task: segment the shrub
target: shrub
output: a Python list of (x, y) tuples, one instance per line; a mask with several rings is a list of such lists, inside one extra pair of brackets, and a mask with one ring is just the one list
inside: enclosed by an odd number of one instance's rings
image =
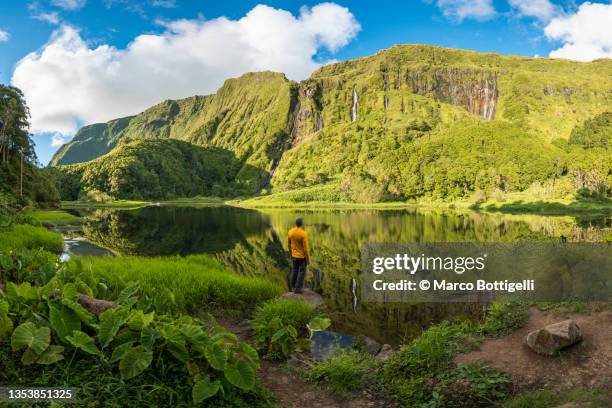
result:
[(266, 303), (256, 312), (252, 327), (255, 332), (255, 338), (257, 343), (265, 352), (268, 358), (287, 358), (293, 351), (297, 345), (299, 337), (305, 337), (308, 329), (307, 325), (311, 319), (315, 316), (315, 308), (307, 303), (301, 301), (277, 299)]
[(499, 337), (507, 335), (524, 325), (528, 318), (527, 304), (519, 302), (497, 302), (491, 304), (487, 311), (487, 318), (479, 328), (479, 333), (486, 336), (493, 337)]
[(357, 350), (348, 349), (342, 351), (328, 360), (317, 363), (311, 367), (307, 373), (307, 378), (311, 381), (318, 383), (325, 383), (333, 392), (342, 393), (357, 391), (364, 388), (365, 379), (372, 369), (374, 364), (372, 357), (368, 354)]

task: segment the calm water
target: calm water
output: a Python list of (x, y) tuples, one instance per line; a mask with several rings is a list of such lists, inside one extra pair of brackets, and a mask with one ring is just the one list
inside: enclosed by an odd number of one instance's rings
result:
[[(406, 336), (411, 336), (430, 324), (450, 317), (464, 315), (481, 316), (484, 305), (455, 303), (443, 304), (377, 304), (359, 302), (359, 291), (354, 282), (360, 270), (360, 246), (369, 242), (513, 242), (562, 240), (573, 241), (605, 241), (611, 232), (612, 218), (576, 219), (568, 217), (519, 216), (413, 210), (316, 210), (251, 210), (228, 207), (204, 208), (147, 207), (139, 210), (104, 210), (82, 211), (86, 218), (83, 230), (85, 238), (92, 243), (108, 249), (117, 255), (141, 255), (145, 256), (205, 253), (210, 254), (239, 274), (264, 277), (285, 286), (289, 266), (286, 257), (286, 233), (297, 216), (303, 217), (311, 240), (312, 258), (310, 285), (323, 295), (334, 322), (334, 329), (349, 334), (364, 334), (382, 342), (397, 344)], [(78, 245), (71, 250), (79, 254)]]

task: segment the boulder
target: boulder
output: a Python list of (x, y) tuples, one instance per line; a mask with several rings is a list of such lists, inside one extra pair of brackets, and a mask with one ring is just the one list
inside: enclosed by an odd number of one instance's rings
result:
[(531, 332), (527, 335), (526, 341), (528, 346), (537, 353), (542, 354), (549, 355), (579, 342), (582, 340), (582, 331), (572, 319), (564, 321), (546, 326), (545, 327)]
[(287, 292), (280, 296), (282, 299), (291, 300), (298, 300), (303, 301), (313, 306), (318, 309), (323, 307), (324, 305), (323, 297), (317, 293), (312, 291), (308, 289), (304, 289), (303, 293)]
[(394, 352), (392, 348), (389, 344), (383, 344), (381, 349), (377, 355), (375, 357), (376, 360), (383, 361), (387, 360)]
[(363, 351), (366, 352), (372, 356), (376, 356), (381, 349), (381, 344), (374, 340), (368, 337), (363, 335), (358, 335), (360, 336), (356, 336), (355, 341), (356, 346)]

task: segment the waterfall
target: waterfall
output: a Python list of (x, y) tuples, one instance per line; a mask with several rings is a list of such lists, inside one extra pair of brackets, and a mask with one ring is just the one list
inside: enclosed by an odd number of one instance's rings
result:
[(389, 99), (388, 95), (384, 95), (384, 111), (387, 112), (388, 107), (389, 103)]
[(357, 309), (358, 300), (356, 292), (357, 283), (356, 279), (352, 278), (350, 282), (350, 288), (352, 296), (352, 304), (353, 312), (355, 313)]
[(354, 85), (353, 90), (353, 100), (351, 114), (351, 120), (352, 122), (356, 122), (357, 118), (358, 96), (356, 85)]

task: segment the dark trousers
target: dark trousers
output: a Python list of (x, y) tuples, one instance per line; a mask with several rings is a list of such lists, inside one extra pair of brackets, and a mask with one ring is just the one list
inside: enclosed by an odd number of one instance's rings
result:
[(292, 258), (291, 272), (289, 278), (289, 290), (295, 292), (299, 292), (303, 290), (306, 274), (307, 264), (305, 258)]

